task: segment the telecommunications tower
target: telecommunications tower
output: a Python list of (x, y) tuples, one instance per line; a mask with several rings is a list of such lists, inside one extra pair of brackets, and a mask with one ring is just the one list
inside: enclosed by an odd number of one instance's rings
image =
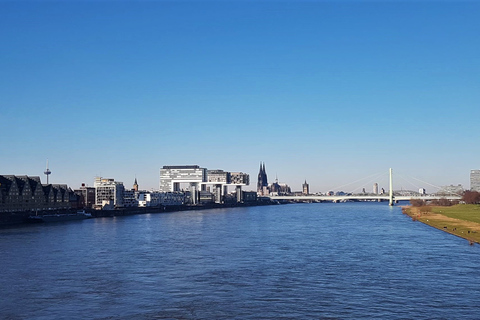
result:
[(47, 158), (46, 170), (44, 172), (45, 176), (46, 174), (47, 180), (47, 184), (49, 184), (49, 176), (51, 173), (51, 172), (48, 167), (48, 160)]

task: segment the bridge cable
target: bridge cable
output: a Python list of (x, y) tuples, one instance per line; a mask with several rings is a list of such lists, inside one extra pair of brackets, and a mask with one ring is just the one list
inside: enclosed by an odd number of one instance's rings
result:
[(416, 190), (420, 189), (420, 186), (416, 185), (410, 181), (406, 179), (406, 178), (401, 175), (397, 173), (395, 176), (400, 178), (404, 180), (406, 182), (410, 184), (416, 188), (418, 189)]
[(361, 181), (372, 177), (375, 176), (380, 176), (386, 174), (383, 172), (379, 172), (381, 173), (376, 173), (363, 178), (357, 180), (340, 186), (330, 189), (331, 190), (339, 190), (344, 187), (348, 186)]
[[(365, 182), (365, 184), (368, 184), (373, 182), (377, 180), (379, 180), (377, 179), (383, 175), (388, 175), (388, 173), (383, 173), (382, 175), (374, 177), (374, 178), (370, 180)], [(355, 191), (359, 191), (361, 187), (362, 188), (366, 188), (363, 186), (359, 186), (359, 187), (351, 191), (353, 192), (351, 193), (355, 193)]]
[(442, 189), (442, 187), (437, 186), (422, 180), (414, 177), (408, 176), (410, 178), (426, 184), (433, 187), (437, 189)]

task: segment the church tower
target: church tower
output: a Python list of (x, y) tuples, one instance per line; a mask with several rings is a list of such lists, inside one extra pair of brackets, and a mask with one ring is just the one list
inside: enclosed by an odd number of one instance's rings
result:
[(268, 192), (265, 188), (268, 187), (268, 183), (267, 176), (265, 168), (265, 164), (260, 163), (260, 168), (258, 176), (257, 189), (257, 195), (262, 196), (269, 193)]
[(133, 186), (133, 190), (136, 192), (138, 192), (138, 185), (136, 177), (135, 176), (135, 180)]
[(309, 193), (309, 185), (306, 181), (306, 179), (304, 183), (302, 186), (303, 192), (301, 192), (305, 195), (308, 195)]

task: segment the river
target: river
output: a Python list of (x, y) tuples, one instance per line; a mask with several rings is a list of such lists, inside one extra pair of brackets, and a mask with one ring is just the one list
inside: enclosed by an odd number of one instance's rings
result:
[(1, 278), (0, 318), (5, 319), (376, 319), (475, 319), (479, 317), (480, 285), (480, 245), (470, 246), (467, 241), (412, 220), (401, 212), (399, 207), (390, 207), (384, 203), (298, 204), (167, 213), (93, 219), (73, 222), (12, 227), (0, 229), (0, 258)]

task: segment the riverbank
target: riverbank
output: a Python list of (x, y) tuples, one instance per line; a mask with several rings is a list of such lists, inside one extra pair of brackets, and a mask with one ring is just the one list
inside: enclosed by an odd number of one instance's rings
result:
[[(104, 217), (127, 216), (141, 214), (150, 214), (196, 210), (215, 209), (241, 207), (258, 206), (273, 205), (280, 204), (280, 202), (259, 200), (257, 201), (241, 203), (234, 202), (221, 204), (213, 203), (193, 205), (164, 206), (150, 207), (139, 207), (121, 208), (113, 210), (85, 210), (95, 218)], [(69, 214), (76, 213), (77, 209), (72, 209), (68, 210), (62, 210), (42, 211), (34, 212), (30, 211), (12, 212), (0, 212), (0, 227), (22, 224), (28, 223), (28, 217), (32, 215), (55, 214)]]
[(418, 221), (443, 231), (468, 240), (471, 244), (476, 243), (480, 243), (480, 205), (474, 205), (458, 204), (460, 205), (448, 206), (424, 206), (416, 207), (408, 206), (402, 207), (402, 212), (411, 217), (413, 221)]

